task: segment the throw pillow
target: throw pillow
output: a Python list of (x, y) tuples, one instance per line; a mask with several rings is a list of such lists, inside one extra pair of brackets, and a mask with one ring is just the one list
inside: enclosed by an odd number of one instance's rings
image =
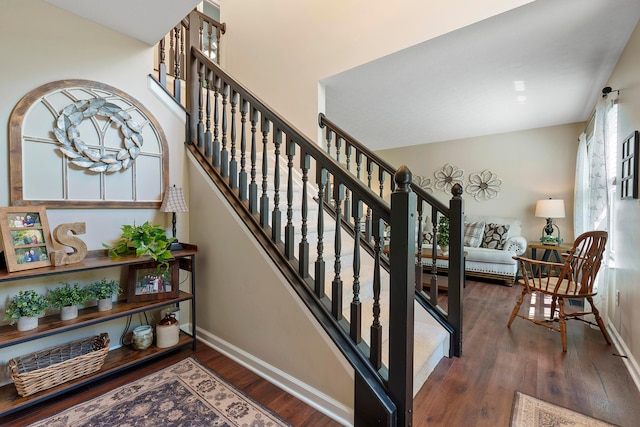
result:
[(506, 224), (502, 224), (488, 223), (485, 227), (483, 240), (481, 244), (481, 247), (493, 249), (503, 249), (507, 239), (510, 225)]
[(464, 222), (464, 246), (473, 247), (479, 247), (483, 240), (485, 227), (485, 221), (480, 221), (476, 222)]

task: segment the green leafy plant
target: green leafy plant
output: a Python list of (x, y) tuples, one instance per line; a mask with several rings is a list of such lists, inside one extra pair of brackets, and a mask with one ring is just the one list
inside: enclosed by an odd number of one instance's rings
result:
[(21, 291), (16, 295), (12, 297), (5, 309), (4, 320), (9, 320), (11, 325), (17, 322), (20, 317), (36, 317), (43, 313), (49, 306), (46, 297), (37, 293), (33, 290), (28, 290), (24, 291)]
[(155, 261), (166, 271), (169, 266), (168, 260), (174, 258), (168, 247), (176, 238), (171, 237), (167, 237), (165, 230), (158, 225), (152, 225), (148, 221), (141, 225), (137, 226), (125, 225), (121, 227), (122, 233), (120, 239), (112, 246), (103, 243), (103, 246), (109, 249), (109, 256), (114, 257), (133, 254), (137, 256), (149, 256)]
[(85, 302), (89, 298), (87, 290), (79, 285), (78, 283), (70, 284), (65, 282), (61, 282), (62, 286), (50, 290), (47, 296), (47, 299), (51, 307), (57, 307), (59, 308), (71, 306), (76, 306)]
[(445, 216), (441, 216), (438, 223), (437, 230), (437, 244), (440, 246), (448, 246), (449, 242), (450, 231), (450, 227), (449, 218)]
[(98, 300), (105, 299), (110, 299), (114, 295), (119, 295), (122, 291), (119, 282), (115, 280), (108, 280), (104, 278), (100, 280), (93, 283), (88, 286), (87, 290), (89, 298)]

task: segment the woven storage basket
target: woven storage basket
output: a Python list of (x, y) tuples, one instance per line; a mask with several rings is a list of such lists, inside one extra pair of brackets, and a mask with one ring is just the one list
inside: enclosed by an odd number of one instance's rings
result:
[(11, 375), (19, 395), (24, 397), (96, 371), (100, 369), (104, 363), (105, 358), (109, 350), (109, 337), (106, 332), (99, 335), (86, 338), (12, 359), (8, 363)]

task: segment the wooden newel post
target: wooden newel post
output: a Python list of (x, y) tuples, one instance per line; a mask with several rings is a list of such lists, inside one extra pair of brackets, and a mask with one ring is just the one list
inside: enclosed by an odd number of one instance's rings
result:
[(406, 166), (400, 166), (394, 177), (396, 188), (391, 197), (390, 288), (389, 384), (390, 395), (397, 407), (398, 426), (411, 426), (413, 414), (413, 364), (414, 342), (414, 305), (415, 283), (415, 228), (417, 207), (416, 196), (411, 189), (412, 174)]
[(452, 348), (455, 356), (461, 356), (462, 348), (462, 323), (463, 319), (462, 294), (465, 279), (464, 264), (464, 248), (463, 244), (464, 226), (464, 202), (461, 197), (463, 190), (462, 185), (456, 184), (452, 187), (452, 198), (450, 201), (450, 215), (449, 262), (448, 286), (449, 308), (449, 319), (454, 329), (453, 344)]

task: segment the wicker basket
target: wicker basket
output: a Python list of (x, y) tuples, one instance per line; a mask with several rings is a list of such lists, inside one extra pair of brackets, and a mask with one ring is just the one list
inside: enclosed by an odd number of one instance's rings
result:
[(96, 371), (100, 369), (104, 363), (105, 358), (109, 350), (109, 337), (107, 333), (103, 333), (97, 336), (90, 337), (12, 359), (8, 363), (11, 375), (19, 395), (24, 397)]

